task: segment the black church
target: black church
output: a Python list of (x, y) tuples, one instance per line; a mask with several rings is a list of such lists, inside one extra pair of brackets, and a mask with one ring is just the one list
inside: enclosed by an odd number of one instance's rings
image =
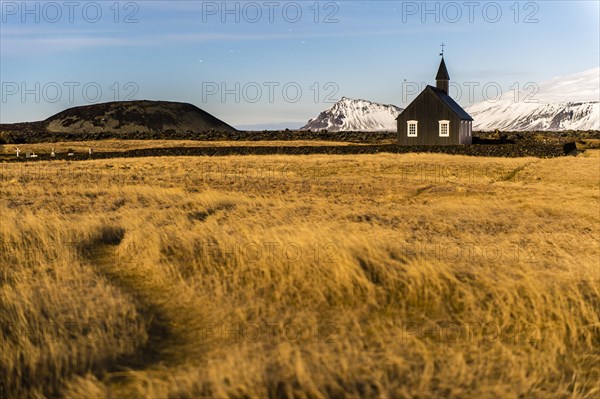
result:
[(472, 144), (472, 117), (448, 95), (450, 79), (443, 56), (436, 77), (436, 87), (428, 85), (404, 110), (397, 118), (398, 145), (463, 145)]

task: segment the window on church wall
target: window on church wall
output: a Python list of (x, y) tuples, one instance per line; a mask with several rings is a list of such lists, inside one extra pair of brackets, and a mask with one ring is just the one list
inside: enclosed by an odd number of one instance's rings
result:
[(418, 133), (418, 121), (410, 120), (412, 121), (407, 121), (407, 136), (410, 137), (417, 137)]
[(449, 123), (451, 123), (447, 120), (440, 120), (439, 123), (439, 136), (442, 137), (448, 137), (450, 136), (449, 131)]

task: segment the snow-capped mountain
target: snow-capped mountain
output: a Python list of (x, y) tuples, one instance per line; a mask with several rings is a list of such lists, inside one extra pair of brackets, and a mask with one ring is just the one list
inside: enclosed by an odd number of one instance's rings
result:
[(343, 97), (329, 109), (323, 112), (316, 118), (309, 120), (307, 124), (299, 130), (306, 130), (319, 131), (325, 129), (331, 132), (344, 131), (397, 131), (395, 118), (402, 112), (402, 109), (393, 105), (386, 105), (358, 99), (358, 100)]
[(513, 91), (505, 93), (498, 99), (485, 100), (481, 102), (470, 106), (465, 109), (474, 119), (473, 130), (487, 131), (496, 129), (503, 130), (523, 131), (544, 130), (600, 130), (600, 67), (567, 76), (557, 77), (540, 84), (536, 93), (531, 86), (517, 94)]

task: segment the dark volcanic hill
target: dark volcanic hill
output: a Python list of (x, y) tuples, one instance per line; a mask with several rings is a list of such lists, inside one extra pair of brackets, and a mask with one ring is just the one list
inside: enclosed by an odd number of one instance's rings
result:
[(71, 108), (50, 117), (44, 121), (46, 131), (50, 133), (114, 133), (118, 134), (139, 133), (185, 133), (189, 132), (200, 133), (206, 131), (236, 131), (236, 129), (206, 112), (191, 104), (174, 102), (143, 100), (145, 101), (128, 101), (104, 103)]

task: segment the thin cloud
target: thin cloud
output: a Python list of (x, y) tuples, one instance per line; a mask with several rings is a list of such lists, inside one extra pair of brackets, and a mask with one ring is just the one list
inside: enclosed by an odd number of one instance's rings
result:
[[(76, 36), (62, 34), (54, 37), (47, 37), (50, 32), (46, 34), (30, 31), (14, 30), (10, 32), (4, 32), (0, 40), (3, 54), (26, 54), (34, 51), (51, 52), (70, 51), (95, 47), (136, 46), (155, 46), (159, 44), (188, 43), (246, 41), (297, 40), (299, 34), (294, 32), (268, 33), (219, 33), (215, 32), (201, 33), (170, 33), (157, 35), (151, 34), (144, 34), (136, 36), (124, 36), (122, 32), (106, 31), (96, 31), (103, 34), (88, 34)], [(302, 33), (302, 38), (333, 38), (398, 35), (407, 32), (403, 30), (382, 30), (366, 32), (349, 31), (345, 32)], [(116, 33), (113, 35), (106, 35), (107, 32)], [(69, 31), (70, 33), (83, 32), (79, 31)]]

